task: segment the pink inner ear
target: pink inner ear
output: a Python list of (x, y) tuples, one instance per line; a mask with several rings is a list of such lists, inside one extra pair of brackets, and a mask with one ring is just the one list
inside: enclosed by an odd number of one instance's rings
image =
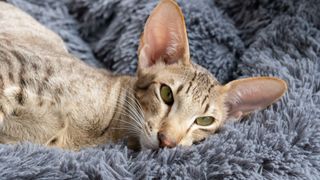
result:
[(148, 67), (155, 64), (157, 61), (161, 61), (167, 64), (171, 64), (176, 63), (184, 60), (186, 56), (189, 56), (189, 50), (186, 31), (183, 17), (181, 11), (175, 2), (171, 0), (162, 0), (149, 17), (145, 26), (144, 32), (140, 46), (139, 57), (139, 63), (142, 67)]
[(234, 81), (226, 85), (230, 88), (227, 94), (227, 105), (229, 105), (229, 115), (235, 117), (240, 115), (238, 114), (246, 114), (256, 110), (259, 110), (264, 108), (271, 104), (283, 95), (286, 90), (286, 85), (284, 81), (278, 79), (272, 78), (250, 78)]
[[(167, 47), (169, 47), (170, 46), (169, 41), (170, 43), (170, 39), (168, 35), (167, 34), (169, 33), (167, 29), (166, 30), (164, 26), (157, 27), (156, 23), (153, 27), (153, 29), (148, 29), (148, 32), (146, 32), (145, 42), (147, 42), (150, 48), (149, 47), (149, 52), (146, 52), (149, 54), (150, 64), (155, 64), (158, 59), (162, 56), (166, 55), (167, 53)], [(152, 22), (151, 25), (153, 25)], [(159, 28), (164, 28), (162, 29)]]

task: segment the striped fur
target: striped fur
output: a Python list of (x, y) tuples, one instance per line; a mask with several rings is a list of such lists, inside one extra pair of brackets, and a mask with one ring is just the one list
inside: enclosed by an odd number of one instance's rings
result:
[[(144, 45), (149, 42), (142, 37), (139, 50), (139, 64), (137, 76), (118, 76), (101, 69), (96, 69), (87, 65), (68, 53), (60, 37), (37, 22), (27, 14), (9, 4), (0, 1), (0, 143), (15, 143), (25, 141), (75, 150), (80, 148), (97, 145), (129, 138), (129, 146), (133, 148), (148, 148), (155, 149), (159, 148), (159, 132), (163, 133), (167, 139), (173, 140), (175, 145), (190, 145), (203, 139), (213, 133), (227, 121), (231, 111), (225, 100), (229, 98), (227, 92), (232, 92), (233, 88), (238, 88), (238, 84), (231, 84), (223, 86), (205, 69), (191, 62), (189, 56), (185, 27), (179, 28), (184, 31), (183, 44), (174, 44), (169, 47), (170, 53), (151, 62), (144, 62), (145, 58), (149, 55)], [(150, 18), (162, 12), (163, 7), (172, 7), (173, 11), (181, 16), (181, 25), (185, 26), (183, 17), (180, 9), (173, 0), (162, 0)], [(164, 83), (173, 91), (174, 101), (172, 107), (165, 104), (160, 95), (160, 88)], [(202, 116), (211, 116), (215, 118), (215, 122), (206, 128), (194, 124), (194, 119)], [(275, 96), (280, 98), (284, 91)], [(145, 34), (149, 33), (146, 25)], [(263, 77), (260, 81), (266, 81)], [(170, 60), (171, 56), (176, 58)]]

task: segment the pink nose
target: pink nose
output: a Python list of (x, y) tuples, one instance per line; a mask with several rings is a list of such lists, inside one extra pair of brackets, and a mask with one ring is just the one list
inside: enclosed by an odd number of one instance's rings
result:
[(167, 137), (164, 133), (160, 132), (158, 132), (159, 147), (160, 146), (162, 148), (166, 147), (171, 148), (175, 147), (177, 145), (176, 142), (169, 139)]

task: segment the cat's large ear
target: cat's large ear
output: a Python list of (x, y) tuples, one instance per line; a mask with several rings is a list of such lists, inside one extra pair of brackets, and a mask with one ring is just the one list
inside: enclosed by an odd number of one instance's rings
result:
[(255, 78), (247, 78), (233, 81), (227, 84), (223, 88), (223, 92), (225, 96), (224, 102), (228, 109), (228, 119), (234, 119), (239, 120), (242, 116), (247, 114), (253, 111), (258, 110), (265, 108), (277, 100), (286, 92), (287, 88), (286, 82), (282, 80), (276, 78), (266, 77), (259, 77)]
[(181, 10), (177, 4), (174, 0), (161, 0), (152, 12), (147, 21), (144, 28), (144, 32), (140, 40), (140, 44), (138, 53), (139, 59), (138, 68), (140, 69), (147, 68), (155, 64), (160, 61), (167, 64), (181, 63), (185, 65), (190, 64), (189, 55), (189, 48), (187, 35), (184, 18)]

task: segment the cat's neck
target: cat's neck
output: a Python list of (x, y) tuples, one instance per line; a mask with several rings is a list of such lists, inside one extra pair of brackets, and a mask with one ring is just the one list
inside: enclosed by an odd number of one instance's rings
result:
[(128, 146), (134, 149), (137, 149), (139, 144), (137, 134), (134, 133), (135, 130), (133, 126), (140, 126), (137, 124), (141, 115), (139, 111), (139, 106), (137, 102), (135, 97), (134, 86), (136, 81), (136, 77), (132, 76), (117, 76), (117, 81), (120, 83), (117, 83), (117, 87), (112, 87), (117, 89), (117, 97), (114, 98), (114, 106), (113, 115), (111, 119), (109, 127), (108, 127), (110, 134), (111, 139), (116, 142), (127, 138)]

